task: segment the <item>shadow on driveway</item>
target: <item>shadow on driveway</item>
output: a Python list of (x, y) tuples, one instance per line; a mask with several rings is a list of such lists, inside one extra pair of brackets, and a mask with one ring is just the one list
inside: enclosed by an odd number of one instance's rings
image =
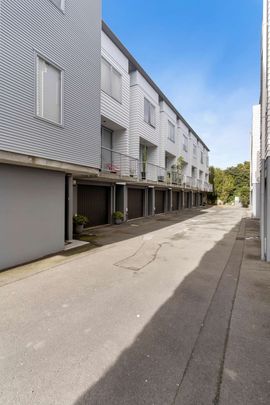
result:
[[(173, 295), (158, 311), (137, 337), (131, 347), (122, 352), (115, 363), (96, 384), (92, 386), (76, 401), (75, 405), (159, 405), (180, 404), (187, 405), (212, 404), (217, 393), (226, 337), (233, 300), (232, 293), (236, 290), (237, 281), (234, 277), (226, 278), (221, 300), (217, 306), (218, 313), (214, 314), (215, 319), (213, 329), (207, 330), (206, 341), (198, 366), (200, 377), (188, 392), (181, 398), (181, 383), (187, 366), (192, 359), (193, 351), (204, 328), (218, 288), (225, 272), (224, 270), (235, 242), (239, 226), (237, 225), (216, 244), (214, 248), (205, 254), (197, 268), (187, 276), (175, 291)], [(186, 211), (178, 222), (204, 213), (204, 209), (198, 210)], [(165, 221), (153, 221), (151, 229), (147, 226), (147, 232), (167, 226), (170, 220)], [(209, 402), (198, 401), (201, 395), (209, 397)], [(146, 232), (143, 224), (137, 235)], [(229, 295), (226, 290), (227, 286), (231, 289)], [(124, 238), (136, 236), (127, 234)]]
[(80, 240), (90, 242), (88, 246), (86, 245), (76, 249), (64, 253), (65, 256), (69, 256), (75, 253), (86, 251), (95, 247), (105, 246), (109, 244), (123, 241), (168, 227), (202, 215), (206, 213), (210, 208), (195, 208), (163, 214), (151, 217), (142, 218), (126, 222), (119, 225), (112, 225), (86, 229), (83, 234), (77, 237)]

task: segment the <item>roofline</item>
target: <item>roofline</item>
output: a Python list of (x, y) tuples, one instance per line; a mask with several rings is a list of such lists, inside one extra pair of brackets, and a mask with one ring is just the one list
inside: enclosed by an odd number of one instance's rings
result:
[(179, 112), (169, 100), (161, 90), (154, 82), (142, 67), (127, 49), (119, 39), (112, 31), (104, 21), (102, 21), (102, 30), (112, 41), (126, 57), (129, 61), (134, 67), (144, 78), (158, 94), (161, 99), (172, 109), (177, 116), (188, 128), (195, 136), (207, 150), (209, 153), (210, 149), (207, 146)]

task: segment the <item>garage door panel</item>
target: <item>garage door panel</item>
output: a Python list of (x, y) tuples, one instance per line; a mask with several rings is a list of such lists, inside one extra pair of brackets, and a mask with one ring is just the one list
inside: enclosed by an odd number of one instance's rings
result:
[(109, 221), (108, 211), (109, 212), (110, 191), (109, 187), (96, 186), (78, 185), (78, 213), (87, 216), (89, 220), (88, 224), (85, 226), (95, 226), (107, 224)]
[(164, 213), (165, 211), (165, 191), (161, 190), (156, 190), (155, 195), (155, 209), (156, 207), (155, 213), (157, 214)]
[(144, 208), (144, 189), (129, 188), (128, 191), (128, 217), (129, 219), (133, 219), (143, 217), (144, 213), (143, 206)]
[(179, 192), (173, 192), (172, 195), (172, 210), (174, 211), (178, 210), (179, 204)]

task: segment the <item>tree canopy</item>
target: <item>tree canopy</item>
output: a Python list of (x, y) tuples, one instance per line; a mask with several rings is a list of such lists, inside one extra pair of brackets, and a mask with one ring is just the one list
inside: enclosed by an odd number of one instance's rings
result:
[(231, 203), (234, 201), (235, 197), (239, 197), (241, 202), (244, 207), (247, 207), (249, 203), (250, 189), (250, 162), (246, 161), (243, 163), (241, 163), (236, 166), (229, 167), (225, 169), (216, 168), (212, 166), (209, 169), (209, 179), (211, 184), (213, 184), (213, 193), (210, 198), (213, 202), (217, 202), (217, 200), (221, 200), (225, 204)]

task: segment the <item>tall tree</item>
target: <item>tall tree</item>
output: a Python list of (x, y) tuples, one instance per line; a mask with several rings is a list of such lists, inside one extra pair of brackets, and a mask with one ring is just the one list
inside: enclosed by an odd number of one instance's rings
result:
[(209, 177), (210, 181), (213, 185), (213, 195), (209, 197), (211, 201), (215, 201), (220, 200), (224, 203), (231, 203), (238, 195), (243, 206), (247, 207), (249, 203), (250, 179), (250, 163), (246, 161), (246, 162), (238, 164), (237, 166), (230, 167), (224, 170), (218, 168), (210, 167), (209, 172)]

